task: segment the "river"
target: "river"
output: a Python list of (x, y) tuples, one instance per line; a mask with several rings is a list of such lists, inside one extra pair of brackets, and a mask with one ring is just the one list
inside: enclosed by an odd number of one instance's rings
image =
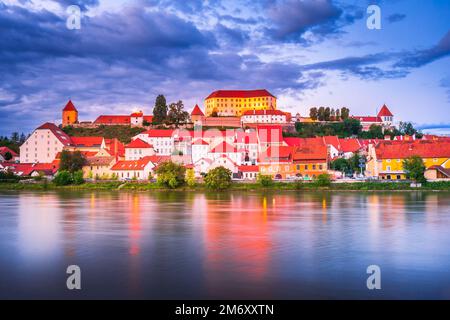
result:
[[(311, 192), (291, 191), (262, 193), (254, 192), (207, 193), (181, 192), (0, 192), (0, 298), (59, 298), (64, 299), (97, 298), (194, 299), (348, 299), (450, 299), (450, 192)], [(66, 285), (68, 265), (78, 265), (81, 270), (81, 290), (68, 290)], [(366, 272), (369, 265), (380, 266), (381, 290), (369, 290), (365, 282), (370, 275)]]

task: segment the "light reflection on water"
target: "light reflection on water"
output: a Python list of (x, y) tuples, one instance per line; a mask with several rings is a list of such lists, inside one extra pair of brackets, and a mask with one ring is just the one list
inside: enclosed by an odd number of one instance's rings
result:
[[(0, 192), (0, 298), (273, 298), (277, 299), (322, 298), (429, 298), (450, 299), (450, 194), (410, 192), (400, 193), (331, 193), (309, 192), (259, 193), (224, 193), (216, 194), (172, 192), (131, 193), (123, 192), (18, 193)], [(65, 290), (65, 268), (71, 264), (80, 265), (82, 272), (82, 291), (76, 292)], [(372, 264), (380, 265), (382, 272), (382, 291), (366, 290), (366, 267)]]

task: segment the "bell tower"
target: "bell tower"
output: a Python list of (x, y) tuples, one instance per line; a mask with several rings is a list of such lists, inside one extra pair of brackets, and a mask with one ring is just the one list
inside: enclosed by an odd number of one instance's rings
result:
[(74, 123), (78, 123), (78, 112), (71, 100), (70, 99), (62, 111), (62, 125), (63, 127), (74, 124)]

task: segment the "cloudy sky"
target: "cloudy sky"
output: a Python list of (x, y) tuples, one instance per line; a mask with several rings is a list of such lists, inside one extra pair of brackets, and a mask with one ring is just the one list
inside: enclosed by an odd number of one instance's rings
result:
[[(29, 132), (44, 121), (60, 121), (60, 111), (70, 97), (79, 110), (81, 120), (93, 120), (100, 114), (128, 114), (136, 108), (151, 114), (156, 94), (165, 94), (169, 102), (181, 99), (189, 111), (197, 103), (203, 107), (203, 100), (212, 91), (218, 89), (247, 89), (266, 88), (278, 97), (280, 109), (306, 115), (311, 106), (349, 107), (354, 115), (372, 115), (386, 102), (399, 120), (412, 121), (425, 130), (450, 131), (450, 123), (450, 0), (396, 0), (385, 1), (365, 0), (186, 0), (182, 1), (168, 0), (0, 0), (0, 136), (15, 131)], [(74, 4), (82, 9), (81, 30), (71, 30), (66, 27), (67, 7)], [(381, 8), (381, 30), (367, 29), (367, 6), (375, 3)]]

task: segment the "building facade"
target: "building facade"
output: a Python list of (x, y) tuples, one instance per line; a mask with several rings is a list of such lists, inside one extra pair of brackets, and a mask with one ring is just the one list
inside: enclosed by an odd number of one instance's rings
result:
[(214, 115), (221, 116), (240, 116), (250, 110), (276, 110), (277, 107), (276, 102), (277, 98), (265, 89), (260, 90), (219, 90), (212, 93), (205, 99), (206, 112), (206, 116), (210, 116)]

